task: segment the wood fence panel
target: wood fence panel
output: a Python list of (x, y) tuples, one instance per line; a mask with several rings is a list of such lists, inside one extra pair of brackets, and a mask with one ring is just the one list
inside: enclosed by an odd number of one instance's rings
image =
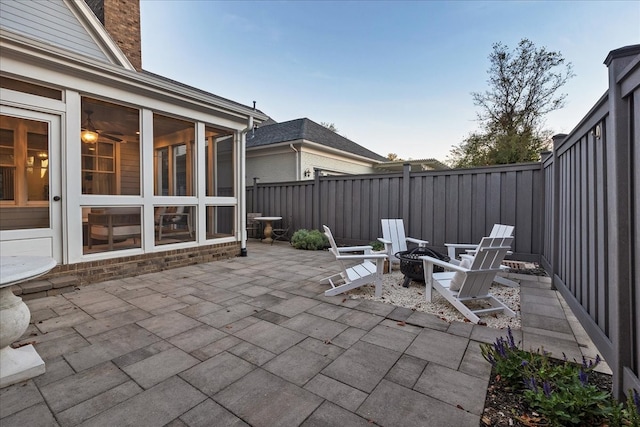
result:
[(481, 239), (485, 234), (487, 219), (486, 215), (487, 207), (487, 177), (483, 174), (475, 174), (473, 176), (475, 183), (474, 199), (473, 202), (474, 208), (471, 212), (472, 224), (472, 234), (469, 236), (461, 236), (458, 243), (467, 243), (480, 242)]
[(473, 185), (473, 176), (466, 174), (460, 176), (460, 189), (459, 193), (460, 197), (459, 202), (459, 211), (461, 216), (464, 215), (464, 217), (459, 218), (458, 225), (458, 235), (455, 237), (457, 242), (461, 237), (459, 236), (472, 236), (472, 222), (474, 208), (473, 203), (473, 196), (474, 192)]
[(449, 242), (457, 242), (459, 238), (458, 225), (460, 222), (460, 216), (465, 215), (459, 208), (459, 194), (458, 175), (444, 176), (444, 188), (443, 188), (445, 196), (444, 211), (445, 216), (444, 217), (443, 227), (444, 235), (442, 243)]
[[(533, 179), (533, 171), (523, 171), (518, 174), (514, 180), (516, 184), (514, 191), (512, 202), (511, 203), (515, 206), (513, 219), (508, 223), (515, 224), (516, 222), (533, 224), (535, 220), (534, 214), (538, 206), (534, 202), (536, 194), (533, 190), (534, 186)], [(525, 227), (517, 227), (514, 232), (515, 240), (516, 244), (515, 249), (516, 252), (526, 252), (533, 253), (534, 244), (533, 229)]]
[[(595, 216), (597, 226), (596, 237), (596, 252), (598, 273), (595, 279), (597, 284), (601, 284), (604, 286), (595, 286), (597, 294), (597, 311), (592, 313), (593, 321), (601, 331), (608, 336), (609, 325), (610, 323), (607, 315), (608, 311), (606, 280), (608, 273), (608, 267), (606, 262), (608, 241), (607, 240), (607, 215), (606, 176), (606, 137), (601, 142), (596, 145), (596, 164), (597, 162), (596, 181)], [(605, 121), (601, 120), (596, 126), (601, 126), (601, 129), (606, 129)]]

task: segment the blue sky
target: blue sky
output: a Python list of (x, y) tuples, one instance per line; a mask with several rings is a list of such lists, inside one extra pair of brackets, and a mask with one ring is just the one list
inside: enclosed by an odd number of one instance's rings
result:
[(569, 133), (607, 89), (607, 69), (603, 62), (610, 50), (640, 42), (640, 1), (450, 1), (299, 1), (283, 2), (269, 1), (141, 0), (141, 16), (143, 68), (247, 105), (255, 100), (259, 109), (280, 122), (306, 117), (316, 122), (334, 123), (340, 134), (384, 156), (394, 152), (404, 159), (436, 158), (444, 161), (452, 148), (478, 127), (471, 92), (487, 90), (488, 57), (496, 41), (514, 48), (523, 37), (561, 54), (573, 64), (576, 76), (561, 90), (568, 95), (566, 107), (547, 116), (547, 127), (557, 133)]

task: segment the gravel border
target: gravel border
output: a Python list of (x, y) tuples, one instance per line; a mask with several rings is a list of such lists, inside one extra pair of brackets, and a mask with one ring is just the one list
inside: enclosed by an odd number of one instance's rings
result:
[[(433, 314), (448, 322), (458, 321), (463, 322), (469, 322), (466, 318), (435, 290), (432, 294), (432, 302), (427, 302), (425, 298), (425, 284), (421, 282), (411, 281), (408, 288), (401, 287), (405, 277), (399, 270), (383, 276), (383, 290), (381, 298), (375, 298), (374, 293), (375, 289), (373, 285), (363, 286), (345, 293), (352, 299), (366, 299), (391, 304), (395, 306), (408, 308), (417, 311)], [(485, 322), (488, 327), (505, 330), (508, 326), (512, 329), (521, 329), (520, 312), (520, 295), (519, 288), (511, 288), (494, 283), (489, 292), (517, 313), (519, 317), (513, 318), (500, 313), (481, 316), (481, 322)]]

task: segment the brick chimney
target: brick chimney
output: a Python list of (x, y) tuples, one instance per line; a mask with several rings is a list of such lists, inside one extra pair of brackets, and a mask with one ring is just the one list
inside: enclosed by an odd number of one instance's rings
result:
[(87, 4), (102, 23), (105, 28), (127, 57), (133, 66), (139, 71), (142, 69), (141, 46), (140, 15), (140, 9), (139, 0), (84, 0)]

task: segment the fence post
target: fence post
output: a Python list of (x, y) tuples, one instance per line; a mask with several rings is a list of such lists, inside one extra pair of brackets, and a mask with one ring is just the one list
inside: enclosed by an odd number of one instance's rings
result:
[(314, 228), (321, 231), (321, 217), (320, 188), (320, 181), (321, 169), (317, 168), (314, 168), (314, 175), (313, 198), (313, 219), (312, 223)]
[(408, 235), (411, 235), (410, 231), (411, 227), (410, 219), (410, 182), (411, 164), (406, 162), (403, 166), (402, 196), (402, 217), (405, 224), (406, 224)]
[[(621, 85), (618, 79), (621, 73), (626, 67), (640, 52), (640, 45), (625, 47), (611, 51), (604, 62), (608, 69), (609, 80), (608, 99), (610, 119), (608, 128), (599, 130), (602, 140), (606, 141), (607, 157), (606, 163), (608, 208), (607, 225), (607, 232), (609, 247), (608, 268), (609, 298), (612, 317), (610, 329), (614, 360), (609, 362), (614, 373), (613, 380), (613, 394), (620, 399), (626, 391), (624, 387), (632, 384), (624, 384), (624, 369), (634, 370), (634, 335), (632, 327), (635, 322), (632, 310), (635, 290), (631, 280), (631, 259), (633, 252), (631, 244), (632, 229), (631, 224), (631, 178), (632, 136), (630, 132), (631, 119), (629, 98), (623, 98)], [(637, 382), (638, 372), (633, 372)]]
[(258, 208), (258, 184), (259, 178), (254, 176), (253, 181), (253, 188), (252, 201), (253, 205), (252, 208), (252, 212), (261, 212)]
[(555, 279), (558, 275), (559, 261), (560, 235), (560, 213), (561, 209), (560, 202), (560, 163), (558, 155), (558, 150), (561, 144), (567, 136), (567, 134), (557, 134), (552, 137), (553, 143), (553, 158), (552, 171), (553, 175), (552, 190), (552, 226), (551, 240), (552, 244), (552, 251), (550, 259), (551, 265), (552, 288), (556, 290)]

